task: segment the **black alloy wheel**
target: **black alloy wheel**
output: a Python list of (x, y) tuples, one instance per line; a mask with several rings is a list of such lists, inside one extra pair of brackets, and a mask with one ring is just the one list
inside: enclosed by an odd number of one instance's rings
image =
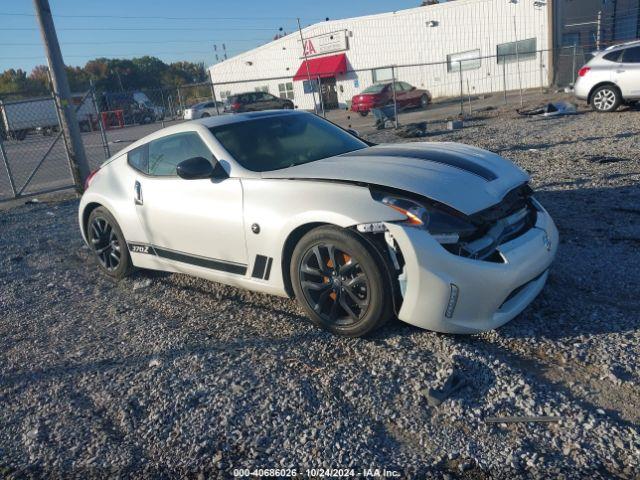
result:
[(96, 216), (91, 223), (89, 231), (89, 236), (91, 245), (101, 265), (105, 270), (113, 272), (117, 270), (121, 262), (122, 251), (122, 247), (113, 228), (106, 218)]
[(366, 313), (369, 303), (370, 282), (357, 259), (347, 252), (341, 250), (331, 243), (317, 244), (305, 253), (300, 268), (301, 286), (307, 301), (317, 315), (327, 322), (341, 326), (353, 325), (362, 319)]
[(118, 224), (115, 219), (107, 209), (103, 207), (98, 207), (90, 213), (86, 226), (86, 235), (89, 246), (92, 250), (98, 262), (99, 267), (108, 275), (114, 278), (120, 279), (130, 274), (133, 270), (133, 266), (126, 241), (122, 232)]
[(335, 226), (326, 225), (315, 228), (304, 235), (298, 242), (291, 257), (290, 270), (291, 285), (296, 298), (311, 320), (318, 326), (335, 334), (350, 337), (363, 336), (385, 323), (393, 315), (393, 300), (387, 264), (378, 250), (357, 232)]

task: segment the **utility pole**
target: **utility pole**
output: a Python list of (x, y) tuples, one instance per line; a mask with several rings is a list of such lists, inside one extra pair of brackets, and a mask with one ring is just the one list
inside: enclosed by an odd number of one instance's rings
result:
[[(314, 85), (312, 84), (310, 72), (304, 39), (299, 18), (297, 18), (297, 22), (303, 50), (303, 56), (307, 72), (308, 84), (311, 89), (314, 105), (314, 113), (318, 114), (317, 108)], [(318, 93), (321, 95), (321, 92)]]
[(60, 115), (63, 133), (68, 140), (68, 156), (75, 186), (78, 192), (82, 194), (85, 179), (90, 175), (90, 169), (86, 157), (74, 106), (71, 101), (71, 94), (63, 60), (48, 0), (34, 0), (34, 5), (46, 52), (49, 69), (57, 102), (62, 111)]

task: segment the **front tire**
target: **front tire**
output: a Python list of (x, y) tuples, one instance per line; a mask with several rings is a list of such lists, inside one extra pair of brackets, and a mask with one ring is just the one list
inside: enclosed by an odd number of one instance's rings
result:
[(293, 253), (290, 272), (295, 296), (312, 321), (318, 326), (335, 334), (350, 337), (362, 336), (381, 326), (391, 317), (392, 309), (391, 288), (388, 284), (384, 269), (375, 253), (355, 232), (331, 226), (317, 227), (305, 235), (296, 246)]
[(203, 113), (201, 116), (201, 118), (206, 118), (210, 117), (209, 113)]
[(369, 113), (369, 111), (360, 111), (359, 113), (362, 117), (366, 117)]
[(422, 95), (421, 99), (420, 100), (420, 107), (423, 109), (427, 109), (427, 108), (429, 104), (429, 97), (426, 95)]
[(594, 110), (600, 112), (612, 112), (618, 109), (622, 101), (622, 97), (620, 92), (616, 87), (609, 85), (605, 85), (596, 89), (591, 96), (591, 105)]
[(102, 207), (98, 207), (92, 211), (87, 222), (86, 233), (89, 245), (97, 261), (99, 268), (105, 273), (111, 277), (117, 279), (121, 279), (129, 275), (133, 270), (133, 265), (128, 251), (128, 247), (123, 234), (116, 220), (106, 208)]

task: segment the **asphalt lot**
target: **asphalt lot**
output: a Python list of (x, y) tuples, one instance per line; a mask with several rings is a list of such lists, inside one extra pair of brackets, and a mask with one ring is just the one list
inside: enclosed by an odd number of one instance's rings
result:
[[(429, 122), (430, 141), (461, 141), (499, 152), (530, 172), (534, 189), (557, 223), (562, 242), (546, 288), (527, 310), (499, 330), (472, 336), (440, 335), (394, 321), (367, 339), (340, 339), (318, 330), (307, 321), (293, 301), (248, 292), (180, 275), (141, 271), (117, 284), (100, 275), (75, 226), (77, 201), (63, 198), (0, 209), (0, 475), (18, 478), (50, 476), (119, 477), (174, 476), (228, 478), (235, 468), (296, 467), (305, 478), (305, 468), (374, 467), (399, 470), (404, 478), (637, 478), (640, 474), (640, 377), (636, 363), (640, 350), (640, 249), (640, 112), (626, 109), (606, 116), (582, 110), (577, 116), (549, 119), (523, 118), (510, 108), (483, 112), (452, 133), (439, 121)], [(442, 387), (453, 372), (465, 385), (437, 407), (429, 404), (425, 391)], [(551, 423), (490, 423), (490, 417), (553, 416)], [(389, 130), (369, 133), (372, 142), (406, 141)]]

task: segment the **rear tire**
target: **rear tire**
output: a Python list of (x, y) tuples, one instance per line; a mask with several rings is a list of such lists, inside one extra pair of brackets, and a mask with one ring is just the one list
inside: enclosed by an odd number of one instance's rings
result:
[(609, 85), (604, 85), (597, 88), (593, 93), (591, 97), (591, 105), (594, 110), (603, 113), (612, 112), (618, 109), (622, 101), (622, 97), (620, 92), (615, 86)]
[(366, 117), (369, 113), (369, 111), (360, 111), (359, 113), (362, 117)]
[(429, 97), (426, 95), (422, 95), (421, 99), (420, 100), (420, 105), (422, 109), (426, 109), (428, 107), (429, 103)]
[(201, 116), (201, 118), (207, 118), (211, 116), (207, 113), (203, 113)]
[(98, 207), (92, 211), (87, 222), (86, 233), (88, 244), (94, 255), (100, 269), (109, 276), (116, 279), (121, 279), (131, 274), (133, 270), (133, 266), (126, 241), (122, 232), (116, 220), (106, 208), (102, 207)]
[(331, 226), (323, 226), (312, 230), (302, 237), (294, 249), (290, 270), (293, 289), (298, 302), (317, 326), (338, 335), (349, 337), (363, 336), (384, 324), (392, 315), (392, 305), (391, 290), (383, 266), (369, 246), (354, 232)]

